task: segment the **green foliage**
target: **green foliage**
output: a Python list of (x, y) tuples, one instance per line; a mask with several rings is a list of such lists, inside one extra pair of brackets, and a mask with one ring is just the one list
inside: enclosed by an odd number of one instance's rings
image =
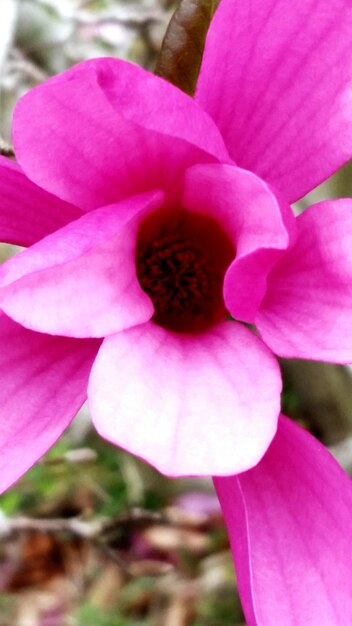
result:
[(0, 496), (0, 509), (7, 515), (41, 513), (44, 502), (46, 510), (54, 509), (56, 503), (62, 500), (75, 500), (75, 494), (83, 489), (91, 496), (96, 514), (113, 516), (128, 507), (128, 487), (121, 471), (121, 466), (123, 454), (114, 447), (92, 434), (87, 442), (97, 453), (98, 463), (72, 464), (66, 461), (64, 456), (72, 447), (69, 435), (62, 437), (44, 458), (42, 462), (38, 463), (11, 489)]
[(228, 626), (237, 623), (237, 620), (243, 620), (243, 615), (242, 610), (238, 599), (234, 593), (233, 586), (230, 586), (220, 594), (211, 593), (204, 596), (199, 604), (198, 609), (199, 616), (192, 626)]
[(129, 618), (124, 617), (114, 611), (104, 611), (91, 604), (87, 603), (80, 607), (75, 617), (77, 621), (75, 622), (76, 626), (146, 626), (146, 621), (133, 621)]
[(118, 605), (104, 610), (91, 602), (85, 602), (77, 611), (75, 615), (75, 626), (152, 626), (148, 619), (144, 619), (134, 616), (131, 607), (138, 599), (142, 593), (151, 591), (155, 583), (155, 579), (148, 577), (141, 577), (132, 580), (125, 585), (119, 594)]
[[(13, 515), (19, 512), (23, 514), (27, 511), (33, 512), (39, 505), (42, 501), (49, 501), (53, 498), (60, 497), (63, 492), (66, 492), (66, 484), (63, 484), (62, 477), (67, 471), (67, 466), (61, 465), (52, 465), (43, 463), (39, 463), (30, 470), (15, 487), (0, 496), (0, 507), (6, 515)], [(68, 441), (64, 436), (59, 442), (48, 454), (46, 458), (49, 459), (55, 456), (64, 454), (68, 449)]]

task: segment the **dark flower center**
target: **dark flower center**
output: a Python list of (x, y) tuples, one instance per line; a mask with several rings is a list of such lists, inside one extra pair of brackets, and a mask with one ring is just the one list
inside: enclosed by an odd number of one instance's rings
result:
[(222, 294), (223, 278), (227, 268), (234, 257), (234, 249), (228, 237), (218, 223), (212, 218), (183, 210), (173, 211), (159, 210), (146, 218), (141, 225), (138, 233), (136, 257), (137, 274), (141, 287), (150, 296), (155, 308), (153, 322), (172, 331), (191, 333), (207, 330), (226, 315), (226, 311)]

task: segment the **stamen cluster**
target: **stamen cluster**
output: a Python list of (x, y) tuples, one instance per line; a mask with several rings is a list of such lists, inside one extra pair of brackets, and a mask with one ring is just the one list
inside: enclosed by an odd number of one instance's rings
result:
[[(202, 331), (212, 326), (225, 312), (222, 296), (222, 285), (224, 273), (229, 257), (224, 264), (223, 254), (217, 255), (214, 247), (227, 250), (231, 247), (224, 234), (214, 220), (203, 216), (179, 211), (166, 225), (159, 215), (147, 219), (147, 223), (142, 226), (138, 240), (136, 259), (137, 274), (141, 287), (150, 297), (156, 309), (152, 320), (159, 325), (172, 330), (183, 332), (193, 332)], [(169, 232), (171, 227), (173, 232)]]

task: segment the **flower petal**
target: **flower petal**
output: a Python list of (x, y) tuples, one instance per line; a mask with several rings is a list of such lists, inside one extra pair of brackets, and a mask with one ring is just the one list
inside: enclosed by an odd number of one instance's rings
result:
[(240, 594), (248, 626), (345, 626), (352, 623), (352, 573), (350, 560), (352, 528), (352, 482), (326, 449), (308, 433), (286, 418), (281, 417), (277, 434), (264, 458), (255, 468), (238, 476), (214, 479), (228, 529), (235, 562)]
[(90, 369), (99, 346), (99, 341), (95, 340), (80, 341), (34, 333), (25, 329), (0, 312), (0, 334), (1, 338), (0, 369), (1, 382), (0, 393), (1, 419), (0, 432), (0, 491), (5, 490), (51, 447), (70, 422), (86, 398), (87, 382)]
[(265, 342), (278, 354), (285, 357), (296, 357), (337, 362), (352, 362), (352, 199), (341, 200), (321, 202), (311, 207), (297, 218), (297, 241), (293, 248), (279, 262), (268, 279), (268, 288), (255, 322)]
[(230, 237), (236, 251), (236, 257), (226, 273), (224, 283), (224, 299), (227, 309), (237, 319), (252, 323), (265, 293), (267, 276), (272, 268), (295, 237), (295, 219), (289, 205), (275, 196), (271, 188), (254, 174), (230, 165), (207, 164), (192, 167), (186, 172), (184, 204), (188, 209), (212, 216), (220, 222)]
[(91, 374), (88, 394), (92, 419), (99, 433), (108, 440), (143, 458), (168, 475), (191, 475), (227, 474), (253, 466), (263, 455), (275, 433), (279, 407), (281, 381), (277, 363), (258, 338), (243, 326), (234, 322), (224, 322), (204, 334), (190, 335), (172, 333), (150, 322), (104, 340)]
[(240, 166), (253, 171), (282, 190), (289, 201), (298, 199), (326, 178), (352, 156), (352, 121), (351, 108), (352, 86), (352, 7), (349, 0), (302, 0), (298, 3), (291, 0), (252, 0), (248, 2), (222, 0), (209, 30), (195, 99), (213, 117), (224, 137), (231, 155)]
[(0, 270), (0, 295), (2, 309), (17, 322), (32, 330), (53, 334), (77, 337), (101, 337), (149, 320), (155, 311), (150, 299), (140, 286), (136, 273), (135, 254), (138, 225), (146, 212), (159, 207), (164, 195), (160, 192), (140, 195), (88, 213), (9, 260)]
[(157, 188), (168, 188), (179, 183), (178, 179), (184, 168), (195, 162), (229, 159), (223, 140), (214, 122), (192, 99), (172, 85), (141, 68), (117, 59), (97, 59), (86, 62), (32, 90), (21, 99), (16, 109), (14, 119), (14, 140), (17, 158), (28, 176), (46, 189), (86, 210), (109, 204), (129, 195)]
[(19, 166), (9, 159), (0, 156), (0, 241), (24, 246), (28, 246), (83, 214), (80, 210), (48, 193), (31, 182), (22, 172)]

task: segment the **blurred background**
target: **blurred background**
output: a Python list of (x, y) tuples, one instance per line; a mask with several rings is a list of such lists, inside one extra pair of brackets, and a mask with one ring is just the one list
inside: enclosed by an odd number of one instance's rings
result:
[[(224, 526), (210, 480), (169, 480), (128, 454), (120, 451), (97, 437), (90, 427), (85, 406), (69, 430), (49, 453), (16, 486), (0, 497), (0, 626), (231, 626), (245, 626), (240, 604), (235, 592), (236, 582)], [(82, 60), (99, 56), (123, 57), (153, 70), (166, 27), (177, 3), (172, 0), (0, 0), (0, 142), (4, 153), (11, 142), (11, 120), (13, 108), (18, 98), (34, 85)], [(349, 368), (309, 362), (282, 361), (285, 384), (283, 399), (285, 412), (308, 428), (329, 447), (348, 472), (352, 470), (352, 388)], [(352, 167), (348, 165), (298, 204), (297, 211), (322, 198), (352, 195)], [(14, 247), (1, 245), (0, 262), (16, 251)]]

